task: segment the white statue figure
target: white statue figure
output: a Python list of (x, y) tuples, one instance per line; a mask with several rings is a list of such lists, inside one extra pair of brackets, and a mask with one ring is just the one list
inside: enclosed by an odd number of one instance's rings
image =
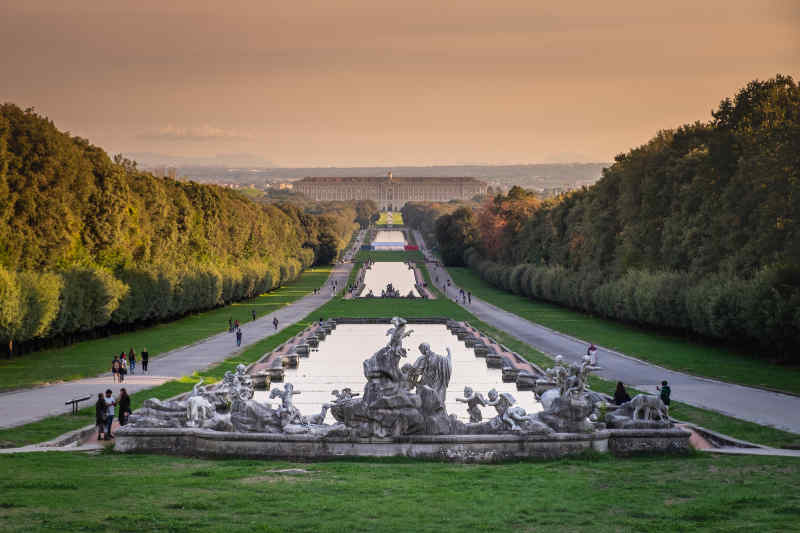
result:
[(399, 317), (394, 317), (390, 320), (393, 325), (394, 326), (387, 331), (386, 335), (391, 337), (388, 345), (398, 357), (405, 357), (405, 351), (402, 346), (403, 339), (409, 336), (413, 333), (413, 330), (406, 331), (407, 320)]
[(186, 407), (186, 411), (187, 425), (192, 426), (198, 426), (202, 425), (203, 421), (211, 418), (215, 415), (216, 411), (211, 402), (206, 398), (207, 392), (205, 387), (201, 386), (201, 381), (194, 385), (193, 390), (190, 396), (187, 400)]
[(518, 424), (527, 418), (527, 412), (523, 408), (513, 405), (517, 402), (512, 395), (508, 393), (500, 393), (494, 388), (488, 392), (488, 400), (486, 405), (495, 407), (499, 418), (504, 423), (509, 425), (511, 430), (516, 431), (522, 430)]
[(471, 387), (467, 386), (464, 389), (464, 398), (456, 398), (457, 402), (467, 403), (471, 423), (477, 423), (482, 421), (482, 414), (479, 405), (485, 406), (486, 402), (480, 393), (475, 393)]
[(346, 401), (351, 399), (360, 395), (360, 393), (353, 393), (349, 387), (344, 387), (341, 392), (337, 390), (334, 390), (330, 393), (336, 398), (333, 403), (339, 402)]
[(322, 405), (321, 413), (316, 414), (312, 415), (306, 418), (306, 423), (313, 425), (319, 425), (323, 424), (328, 410), (330, 409), (331, 405), (330, 403), (326, 403)]
[(570, 366), (570, 374), (566, 381), (567, 381), (567, 388), (565, 392), (566, 395), (575, 397), (580, 395), (585, 392), (587, 382), (591, 369), (591, 357), (587, 355), (583, 356), (580, 364), (574, 364)]
[(302, 416), (297, 408), (293, 404), (293, 395), (298, 395), (301, 391), (294, 391), (292, 383), (286, 383), (283, 390), (276, 388), (271, 390), (269, 398), (273, 399), (277, 397), (281, 399), (281, 405), (277, 410), (279, 418), (281, 419), (282, 425), (302, 423)]
[(419, 386), (425, 386), (429, 387), (435, 391), (442, 404), (444, 404), (446, 397), (446, 392), (450, 379), (452, 371), (452, 358), (450, 349), (446, 347), (447, 357), (434, 353), (427, 342), (419, 345), (419, 349), (422, 354), (413, 365), (417, 388), (419, 394)]

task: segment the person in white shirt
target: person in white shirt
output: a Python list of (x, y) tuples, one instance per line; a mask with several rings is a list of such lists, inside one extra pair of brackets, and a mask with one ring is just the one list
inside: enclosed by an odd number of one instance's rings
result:
[(115, 412), (116, 400), (113, 398), (111, 389), (107, 389), (105, 395), (105, 400), (107, 411), (106, 419), (105, 422), (106, 426), (105, 431), (105, 440), (114, 439), (112, 432), (111, 434), (111, 429)]

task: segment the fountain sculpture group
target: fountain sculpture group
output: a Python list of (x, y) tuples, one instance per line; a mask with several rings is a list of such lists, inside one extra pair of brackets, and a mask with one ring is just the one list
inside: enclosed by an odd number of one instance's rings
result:
[[(403, 318), (392, 318), (388, 343), (363, 362), (363, 374), (367, 381), (362, 395), (347, 388), (333, 391), (331, 401), (323, 405), (320, 414), (302, 415), (292, 400), (303, 391), (295, 391), (291, 383), (272, 389), (268, 398), (280, 400), (277, 405), (255, 400), (253, 382), (242, 364), (214, 387), (196, 386), (186, 399), (169, 401), (149, 400), (130, 417), (130, 424), (118, 432), (118, 447), (124, 451), (145, 450), (176, 451), (180, 453), (209, 453), (209, 449), (193, 449), (189, 441), (176, 445), (175, 437), (198, 435), (217, 441), (242, 442), (242, 434), (260, 434), (258, 445), (218, 447), (225, 454), (240, 452), (250, 455), (292, 455), (292, 447), (286, 447), (286, 438), (293, 438), (321, 454), (333, 453), (331, 448), (351, 450), (353, 455), (436, 455), (449, 458), (487, 460), (519, 455), (521, 451), (508, 451), (508, 442), (524, 442), (527, 455), (560, 455), (591, 447), (605, 451), (611, 436), (607, 428), (619, 428), (631, 449), (632, 430), (655, 430), (656, 434), (640, 435), (651, 440), (640, 449), (661, 449), (685, 449), (688, 436), (672, 428), (666, 410), (658, 398), (640, 395), (611, 412), (603, 397), (587, 389), (586, 382), (591, 369), (588, 358), (567, 367), (559, 357), (553, 367), (536, 384), (535, 393), (545, 410), (531, 415), (516, 404), (512, 394), (488, 390), (486, 397), (468, 387), (457, 401), (468, 403), (469, 423), (447, 413), (445, 401), (453, 365), (449, 348), (446, 355), (435, 353), (426, 342), (419, 345), (421, 355), (414, 363), (399, 364), (408, 356), (402, 341), (412, 333)], [(484, 421), (480, 406), (494, 407), (497, 415)], [(419, 442), (422, 447), (418, 452), (397, 443)], [(332, 424), (324, 423), (328, 410), (336, 422)], [(163, 430), (182, 430), (177, 433), (158, 433)]]

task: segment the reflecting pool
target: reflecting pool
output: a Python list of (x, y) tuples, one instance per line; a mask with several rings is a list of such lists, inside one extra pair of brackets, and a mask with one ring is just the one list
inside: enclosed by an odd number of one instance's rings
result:
[(414, 271), (408, 267), (408, 265), (402, 262), (375, 262), (370, 269), (366, 270), (364, 278), (364, 289), (361, 294), (362, 297), (366, 296), (371, 290), (375, 297), (380, 297), (381, 291), (385, 289), (388, 283), (392, 284), (394, 288), (398, 290), (401, 296), (407, 296), (410, 291), (416, 296), (421, 296), (415, 286), (415, 278)]
[(376, 250), (404, 250), (406, 243), (405, 237), (403, 231), (393, 230), (381, 230), (377, 232), (372, 244)]
[[(319, 344), (319, 351), (312, 352), (308, 358), (301, 358), (297, 369), (286, 369), (285, 382), (292, 383), (301, 394), (294, 397), (294, 402), (304, 415), (319, 413), (323, 403), (332, 401), (331, 390), (349, 387), (355, 392), (362, 393), (366, 380), (363, 375), (362, 362), (388, 342), (387, 332), (391, 324), (339, 324), (334, 331)], [(403, 342), (409, 354), (399, 364), (412, 363), (421, 355), (418, 349), (420, 343), (427, 342), (436, 353), (446, 355), (445, 347), (451, 348), (453, 369), (447, 393), (446, 404), (448, 413), (457, 415), (462, 421), (469, 421), (466, 404), (455, 401), (459, 397), (463, 397), (464, 386), (468, 385), (485, 397), (491, 388), (511, 393), (519, 405), (531, 413), (541, 411), (541, 406), (530, 391), (518, 391), (515, 384), (502, 382), (500, 369), (491, 369), (487, 367), (484, 359), (475, 357), (473, 349), (467, 347), (442, 324), (411, 324), (407, 327), (414, 332)], [(496, 413), (494, 408), (481, 407), (484, 419), (493, 418)], [(268, 391), (256, 391), (256, 400), (263, 402), (268, 402)], [(328, 412), (325, 423), (335, 423), (333, 417)], [(283, 387), (282, 383), (275, 383), (272, 387)]]

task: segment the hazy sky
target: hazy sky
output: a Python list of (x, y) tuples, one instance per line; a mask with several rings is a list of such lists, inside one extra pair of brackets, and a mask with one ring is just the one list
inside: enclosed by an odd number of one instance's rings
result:
[(111, 152), (152, 152), (191, 156), (212, 156), (218, 153), (250, 153), (284, 166), (553, 162), (567, 160), (604, 161), (648, 140), (657, 130), (708, 118), (711, 109), (751, 79), (771, 77), (778, 72), (800, 76), (800, 1), (693, 1), (649, 2), (454, 0), (281, 1), (119, 0), (0, 0), (0, 100), (33, 107), (52, 118), (58, 127), (87, 138)]

